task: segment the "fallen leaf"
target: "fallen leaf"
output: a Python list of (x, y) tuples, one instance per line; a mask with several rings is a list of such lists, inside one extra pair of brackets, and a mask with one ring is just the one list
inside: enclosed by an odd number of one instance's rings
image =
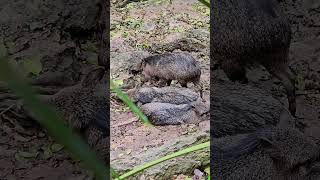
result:
[(65, 147), (63, 145), (59, 144), (53, 144), (51, 147), (51, 151), (54, 153), (59, 151), (63, 149)]

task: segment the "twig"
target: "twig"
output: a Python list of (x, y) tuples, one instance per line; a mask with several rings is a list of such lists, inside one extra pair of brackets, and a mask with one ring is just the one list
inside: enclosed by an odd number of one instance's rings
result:
[(5, 113), (11, 109), (14, 105), (13, 103), (12, 105), (11, 105), (7, 108), (0, 112), (0, 117)]

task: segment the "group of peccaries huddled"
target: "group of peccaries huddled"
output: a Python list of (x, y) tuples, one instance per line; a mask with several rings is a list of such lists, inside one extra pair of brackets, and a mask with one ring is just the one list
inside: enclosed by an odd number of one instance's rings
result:
[[(154, 125), (175, 125), (189, 123), (197, 123), (206, 118), (209, 120), (209, 105), (202, 98), (203, 95), (202, 88), (200, 81), (201, 71), (199, 63), (188, 53), (165, 53), (147, 57), (142, 59), (138, 59), (135, 65), (130, 68), (130, 73), (135, 74), (142, 74), (143, 76), (142, 82), (138, 88), (131, 89), (127, 92), (129, 96), (142, 110)], [(193, 83), (198, 91), (198, 93), (186, 87), (189, 82)], [(176, 87), (170, 86), (173, 80), (177, 80), (182, 87)], [(142, 87), (149, 81), (150, 85), (146, 87)]]
[[(317, 140), (308, 138), (295, 127), (296, 99), (295, 95), (294, 74), (288, 66), (291, 31), (289, 21), (280, 9), (279, 3), (275, 0), (262, 0), (258, 1), (246, 0), (214, 0), (211, 4), (211, 60), (216, 61), (223, 70), (231, 82), (217, 79), (211, 80), (210, 116), (211, 120), (211, 170), (213, 179), (234, 180), (249, 180), (262, 179), (291, 180), (320, 179), (320, 148), (317, 144)], [(200, 117), (208, 112), (201, 100), (202, 92), (200, 80), (201, 70), (197, 62), (189, 55), (185, 53), (166, 53), (145, 58), (133, 71), (142, 73), (144, 77), (143, 84), (147, 81), (158, 81), (161, 87), (143, 87), (128, 92), (155, 125), (163, 125), (199, 122)], [(271, 95), (261, 89), (251, 86), (246, 75), (246, 68), (257, 64), (262, 65), (274, 76), (280, 80), (286, 91), (289, 107), (287, 108)], [(201, 96), (187, 88), (187, 82), (193, 82), (199, 91)], [(170, 87), (172, 80), (177, 80), (183, 88)]]

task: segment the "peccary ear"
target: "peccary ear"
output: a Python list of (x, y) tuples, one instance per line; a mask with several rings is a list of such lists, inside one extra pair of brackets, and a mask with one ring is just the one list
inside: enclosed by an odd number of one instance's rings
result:
[(105, 72), (104, 68), (97, 68), (93, 70), (87, 74), (84, 78), (82, 82), (82, 86), (85, 87), (95, 85), (102, 79), (105, 74)]

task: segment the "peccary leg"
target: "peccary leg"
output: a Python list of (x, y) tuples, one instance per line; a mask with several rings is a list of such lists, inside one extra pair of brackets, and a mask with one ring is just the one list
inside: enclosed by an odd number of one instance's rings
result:
[(279, 79), (280, 79), (283, 84), (284, 88), (285, 87), (287, 95), (289, 106), (289, 110), (293, 116), (295, 116), (296, 110), (296, 98), (294, 82), (294, 76), (290, 69), (287, 67), (277, 70), (271, 70), (270, 72)]
[(230, 80), (234, 82), (237, 81), (241, 82), (242, 83), (248, 83), (248, 80), (246, 76), (246, 71), (244, 66), (237, 61), (232, 61), (228, 60), (230, 61), (222, 62), (222, 68)]
[(173, 80), (167, 80), (167, 86), (170, 86), (172, 81)]
[(187, 88), (187, 82), (180, 82), (181, 86), (185, 88)]
[(87, 138), (88, 143), (91, 147), (97, 144), (99, 140), (103, 138), (103, 132), (99, 131), (97, 128), (90, 126), (92, 127), (89, 127), (86, 131), (87, 136), (88, 140)]
[(204, 100), (203, 97), (203, 85), (200, 81), (200, 79), (196, 79), (198, 80), (194, 81), (194, 85), (195, 85), (197, 89), (200, 94), (201, 99)]

